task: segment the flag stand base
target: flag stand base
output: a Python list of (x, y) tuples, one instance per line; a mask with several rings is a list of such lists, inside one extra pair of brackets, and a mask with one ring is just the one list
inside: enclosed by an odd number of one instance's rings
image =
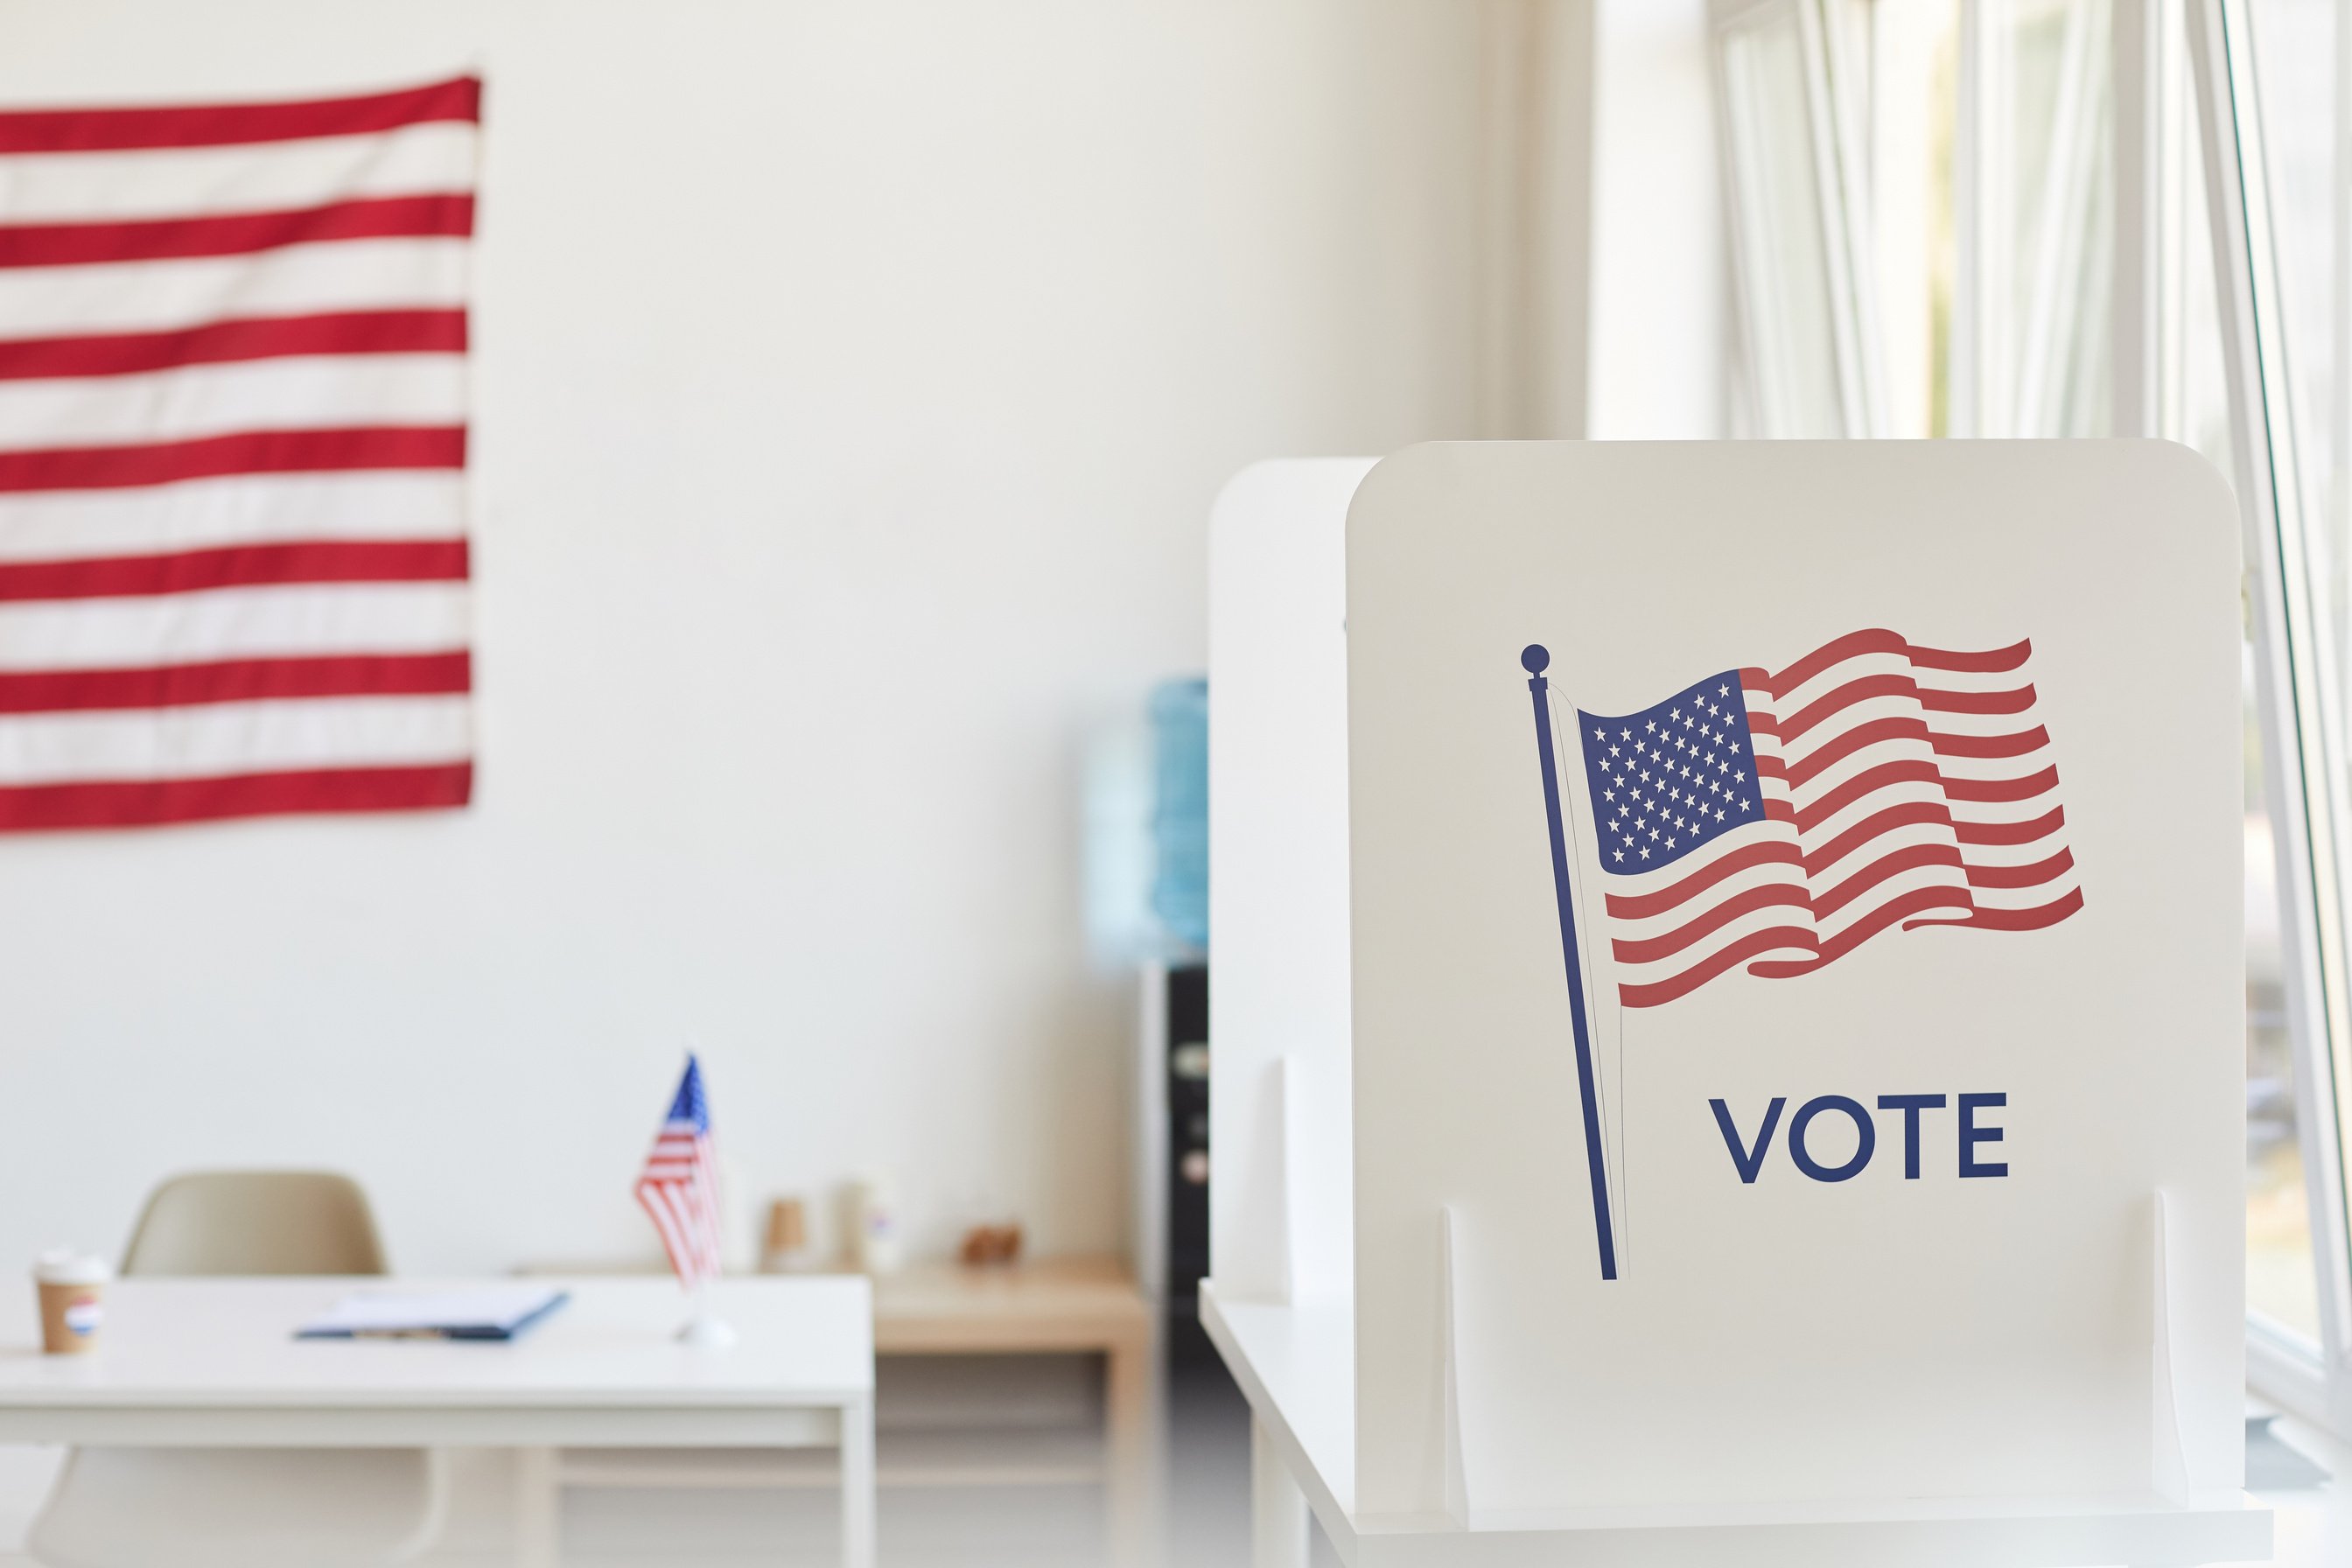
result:
[(698, 1313), (688, 1321), (675, 1336), (677, 1342), (700, 1349), (721, 1350), (731, 1348), (739, 1342), (737, 1332), (724, 1321), (710, 1315)]

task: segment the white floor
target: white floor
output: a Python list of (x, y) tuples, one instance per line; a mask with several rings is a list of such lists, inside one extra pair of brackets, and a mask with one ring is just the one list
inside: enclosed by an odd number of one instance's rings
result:
[[(908, 1424), (881, 1433), (879, 1547), (883, 1568), (1099, 1568), (1108, 1557), (1103, 1493), (1091, 1479), (1034, 1485), (1058, 1442), (1067, 1441), (1080, 1474), (1101, 1468), (1087, 1433), (1057, 1438), (1032, 1430), (1006, 1435), (943, 1430), (925, 1418), (922, 1398), (898, 1399)], [(761, 1568), (836, 1561), (836, 1496), (828, 1484), (775, 1489), (600, 1487), (567, 1489), (560, 1511), (564, 1568)], [(1163, 1560), (1168, 1568), (1242, 1568), (1248, 1556), (1248, 1423), (1246, 1408), (1220, 1372), (1172, 1374), (1168, 1389)], [(450, 1513), (442, 1539), (421, 1563), (441, 1568), (482, 1568), (513, 1559), (515, 1472), (511, 1455), (480, 1450), (452, 1455)], [(0, 1568), (30, 1568), (21, 1544), (56, 1472), (58, 1451), (0, 1448)], [(933, 1476), (987, 1474), (998, 1459), (1033, 1479), (1025, 1485), (921, 1484)], [(1026, 1402), (1047, 1414), (1058, 1405), (1045, 1371), (1048, 1396)]]
[[(822, 1487), (762, 1491), (601, 1488), (567, 1492), (562, 1513), (566, 1568), (728, 1568), (830, 1563), (835, 1550), (834, 1496)], [(892, 1486), (882, 1493), (880, 1534), (883, 1568), (1097, 1568), (1106, 1559), (1102, 1501), (1094, 1485)], [(1247, 1415), (1230, 1390), (1205, 1380), (1171, 1388), (1166, 1543), (1167, 1568), (1243, 1568), (1248, 1559)], [(2250, 1449), (2250, 1481), (2276, 1516), (2276, 1563), (2283, 1568), (2346, 1568), (2352, 1563), (2352, 1445), (2333, 1442), (2289, 1418), (2274, 1428), (2288, 1450)], [(458, 1455), (448, 1527), (427, 1563), (457, 1568), (509, 1563), (512, 1555), (511, 1465), (507, 1455), (486, 1452)], [(55, 1451), (0, 1448), (0, 1568), (30, 1568), (17, 1550), (55, 1470)], [(2263, 1479), (2294, 1469), (2301, 1455), (2329, 1479), (2285, 1476), (2286, 1484), (2266, 1485)], [(1337, 1561), (1318, 1540), (1318, 1563)]]
[[(601, 1488), (567, 1489), (561, 1512), (565, 1568), (727, 1568), (834, 1562), (837, 1540), (834, 1493), (814, 1488), (757, 1489)], [(882, 1495), (880, 1528), (882, 1562), (889, 1568), (1091, 1568), (1104, 1561), (1101, 1507), (1095, 1487), (894, 1488)], [(501, 1452), (453, 1454), (451, 1511), (440, 1542), (419, 1563), (451, 1568), (508, 1563), (514, 1555), (512, 1459)], [(0, 1563), (15, 1568), (32, 1561), (17, 1552), (55, 1459), (43, 1454), (33, 1463), (18, 1456), (6, 1468), (6, 1537), (0, 1541)]]
[(2297, 1458), (2306, 1458), (2330, 1479), (2317, 1483), (2276, 1487), (2263, 1485), (2266, 1462), (2283, 1457), (2265, 1454), (2259, 1439), (2249, 1443), (2249, 1481), (2257, 1497), (2273, 1508), (2274, 1520), (2273, 1563), (2283, 1568), (2344, 1568), (2352, 1563), (2352, 1446), (2323, 1436), (2303, 1423), (2282, 1417), (2273, 1427), (2273, 1436), (2287, 1447), (2283, 1459), (2291, 1466)]

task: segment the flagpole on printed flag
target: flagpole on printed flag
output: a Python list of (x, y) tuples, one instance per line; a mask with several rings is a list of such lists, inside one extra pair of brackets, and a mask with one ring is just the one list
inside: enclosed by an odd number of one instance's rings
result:
[(1541, 645), (1528, 645), (1520, 659), (1529, 677), (1548, 821), (1552, 869), (1570, 1007), (1583, 1128), (1601, 1276), (1607, 1281), (1618, 1277), (1592, 1057), (1584, 999), (1584, 988), (1575, 921), (1546, 675), (1550, 655)]

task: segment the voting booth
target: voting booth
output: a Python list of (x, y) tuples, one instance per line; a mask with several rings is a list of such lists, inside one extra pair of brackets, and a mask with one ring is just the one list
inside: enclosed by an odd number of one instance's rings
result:
[(2160, 1564), (2265, 1558), (2269, 1517), (2244, 1498), (2242, 711), (2237, 508), (2202, 459), (2163, 443), (1431, 444), (1381, 460), (1275, 462), (1245, 470), (1219, 499), (1212, 528), (1213, 1264), (1203, 1316), (1257, 1416), (1263, 1561), (1285, 1561), (1284, 1489), (1294, 1488), (1351, 1564)]

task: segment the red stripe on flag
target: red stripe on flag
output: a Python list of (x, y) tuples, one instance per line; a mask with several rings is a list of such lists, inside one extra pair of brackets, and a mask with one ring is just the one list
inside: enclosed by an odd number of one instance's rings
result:
[(1919, 667), (1957, 673), (2002, 673), (2021, 668), (2032, 656), (2032, 644), (2028, 638), (2004, 647), (1982, 651), (1959, 651), (1933, 648), (1911, 643), (1906, 651), (1911, 661)]
[(365, 812), (446, 808), (464, 805), (470, 797), (473, 766), (467, 763), (420, 766), (315, 770), (204, 778), (78, 783), (0, 788), (0, 832), (147, 826), (273, 814)]
[(1671, 956), (1743, 915), (1760, 909), (1778, 907), (1809, 908), (1807, 896), (1803, 889), (1787, 883), (1768, 883), (1750, 888), (1710, 906), (1691, 921), (1664, 935), (1634, 941), (1614, 940), (1612, 952), (1617, 961), (1627, 963), (1651, 963)]
[[(1808, 878), (1815, 876), (1868, 841), (1903, 827), (1931, 824), (1950, 825), (1953, 820), (1948, 807), (1939, 802), (1909, 802), (1890, 806), (1865, 818), (1803, 858)], [(1968, 837), (1963, 833), (1958, 836), (1964, 843)]]
[(478, 122), (481, 89), (480, 79), (469, 76), (418, 88), (369, 95), (286, 102), (188, 106), (70, 108), (0, 113), (0, 153), (89, 152), (226, 145), (368, 133), (433, 121)]
[(1782, 697), (1837, 663), (1864, 655), (1906, 652), (1907, 641), (1891, 631), (1869, 628), (1839, 637), (1758, 682), (1759, 689)]
[[(1886, 741), (1910, 739), (1925, 742), (1930, 739), (1926, 724), (1914, 717), (1888, 717), (1862, 723), (1811, 752), (1789, 767), (1785, 777), (1791, 788), (1802, 785), (1821, 773), (1864, 747)], [(1764, 758), (1757, 760), (1760, 771)]]
[(668, 1200), (671, 1183), (650, 1176), (640, 1179), (635, 1190), (640, 1204), (655, 1224), (674, 1272), (687, 1279), (692, 1279), (692, 1258), (677, 1229)]
[(334, 583), (462, 581), (468, 575), (468, 542), (457, 539), (418, 541), (331, 541), (226, 547), (164, 554), (39, 562), (0, 563), (0, 602), (170, 595), (233, 586)]
[(2030, 843), (2056, 832), (2064, 825), (2063, 807), (2055, 807), (2040, 817), (2019, 823), (1987, 823), (1959, 822), (1955, 825), (1956, 836), (1962, 844), (1987, 846), (2011, 847)]
[(1835, 639), (1764, 679), (1760, 686), (1775, 695), (1785, 695), (1835, 664), (1848, 658), (1874, 653), (1903, 652), (1908, 647), (1906, 639), (1885, 629), (1864, 629)]
[(2007, 931), (2015, 931), (2045, 929), (2062, 921), (2084, 908), (2082, 890), (2075, 889), (2049, 903), (2024, 910), (1977, 909), (1965, 918), (1922, 920), (1908, 922), (1906, 930), (1925, 926), (1945, 926)]
[(709, 1258), (704, 1234), (707, 1228), (702, 1216), (707, 1205), (698, 1179), (671, 1180), (647, 1178), (639, 1186), (640, 1198), (660, 1229), (674, 1270), (688, 1285), (716, 1273)]
[(256, 431), (162, 443), (0, 451), (0, 492), (138, 487), (247, 473), (464, 468), (467, 433), (463, 426), (380, 426)]
[(682, 1184), (675, 1184), (667, 1187), (666, 1195), (676, 1212), (677, 1221), (681, 1228), (683, 1240), (690, 1254), (690, 1278), (698, 1280), (710, 1274), (704, 1238), (705, 1225), (703, 1220), (704, 1196), (698, 1178)]
[(1930, 909), (1967, 905), (1966, 895), (1940, 886), (1914, 889), (1878, 906), (1825, 943), (1809, 937), (1802, 945), (1817, 947), (1810, 958), (1761, 960), (1750, 967), (1749, 973), (1764, 978), (1785, 978), (1815, 970), (1854, 950), (1867, 939), (1900, 921)]
[(2011, 889), (2042, 885), (2056, 879), (2074, 868), (2071, 850), (2062, 849), (2058, 853), (2041, 861), (2022, 866), (1971, 866), (1967, 872), (1971, 886), (1991, 889)]
[(1778, 739), (1786, 745), (1844, 710), (1864, 701), (1884, 698), (1913, 698), (1927, 711), (1977, 714), (2012, 714), (2024, 712), (2033, 705), (2036, 691), (2031, 685), (2011, 690), (1983, 692), (1956, 692), (1919, 686), (1909, 675), (1881, 674), (1863, 677), (1830, 690), (1790, 718), (1780, 719), (1759, 710), (1748, 715), (1751, 732)]
[(1791, 927), (1774, 927), (1756, 931), (1714, 952), (1696, 965), (1667, 979), (1649, 984), (1621, 985), (1621, 1005), (1630, 1008), (1646, 1007), (1672, 1001), (1756, 955), (1780, 948), (1809, 948), (1814, 940), (1810, 930)]
[(1865, 746), (1891, 740), (1916, 739), (1925, 742), (1937, 755), (1981, 760), (1997, 760), (2028, 754), (2050, 743), (2046, 729), (2037, 726), (2031, 730), (1999, 735), (1960, 735), (1932, 731), (1916, 719), (1895, 716), (1864, 721), (1805, 754), (1799, 762), (1789, 765), (1780, 759), (1759, 754), (1752, 761), (1761, 777), (1784, 778), (1793, 789)]
[(291, 356), (465, 352), (467, 347), (467, 316), (463, 309), (397, 309), (223, 320), (178, 331), (0, 340), (0, 380), (100, 376), (151, 373), (197, 364), (236, 363)]
[(1811, 831), (1849, 805), (1881, 790), (1906, 784), (1939, 782), (1941, 773), (1932, 760), (1922, 758), (1890, 762), (1864, 769), (1797, 812), (1796, 822), (1800, 833)]
[(1974, 759), (2000, 759), (2027, 754), (2050, 744), (2045, 727), (2036, 726), (2032, 730), (2006, 734), (1980, 736), (1930, 732), (1928, 739), (1937, 754)]
[(2000, 691), (1962, 692), (1920, 688), (1917, 696), (1922, 707), (1931, 711), (2001, 715), (2025, 712), (2032, 707), (2036, 699), (2035, 689), (2030, 684), (2021, 688)]
[(1835, 639), (1774, 675), (1754, 672), (1758, 679), (1750, 681), (1743, 671), (1743, 685), (1775, 694), (1787, 694), (1843, 660), (1874, 654), (1897, 654), (1918, 668), (1961, 673), (1998, 673), (2021, 668), (2031, 655), (2031, 640), (1988, 651), (1956, 651), (1917, 646), (1890, 630), (1879, 628), (1855, 632)]
[(2057, 770), (2053, 766), (2044, 768), (2032, 774), (2012, 779), (1987, 780), (1946, 777), (1944, 790), (1951, 800), (1975, 803), (2011, 803), (2030, 799), (2056, 788), (2059, 783)]
[(0, 268), (67, 266), (248, 254), (298, 245), (366, 238), (471, 236), (476, 198), (464, 193), (445, 194), (357, 198), (308, 208), (194, 217), (100, 222), (0, 225)]
[[(1833, 914), (1871, 888), (1906, 871), (1937, 864), (1959, 868), (1962, 859), (1953, 847), (1929, 844), (1904, 847), (1867, 864), (1822, 894), (1809, 900), (1805, 891), (1789, 884), (1767, 884), (1753, 888), (1706, 908), (1697, 918), (1670, 933), (1639, 941), (1614, 941), (1612, 953), (1620, 963), (1655, 963), (1686, 948), (1740, 916), (1759, 909), (1785, 906), (1809, 908), (1816, 919)], [(1947, 889), (1942, 894), (1947, 903), (1966, 896)]]
[(140, 668), (0, 673), (0, 714), (173, 707), (210, 703), (326, 697), (462, 694), (471, 689), (470, 654), (466, 651), (422, 655), (368, 655), (247, 659)]
[(1919, 692), (1916, 683), (1909, 676), (1885, 674), (1864, 677), (1832, 689), (1789, 719), (1777, 719), (1751, 712), (1749, 721), (1752, 732), (1775, 737), (1785, 743), (1797, 739), (1825, 720), (1856, 703), (1876, 698), (1915, 696)]
[(1938, 865), (1959, 868), (1963, 862), (1956, 847), (1947, 845), (1921, 844), (1897, 848), (1865, 865), (1811, 902), (1816, 919), (1833, 914), (1864, 892), (1891, 878), (1909, 870)]
[(1796, 846), (1785, 841), (1769, 840), (1745, 845), (1711, 861), (1706, 866), (1666, 888), (1643, 895), (1606, 897), (1606, 909), (1612, 917), (1632, 920), (1647, 918), (1665, 912), (1728, 877), (1759, 865), (1772, 863), (1800, 864), (1800, 855)]

